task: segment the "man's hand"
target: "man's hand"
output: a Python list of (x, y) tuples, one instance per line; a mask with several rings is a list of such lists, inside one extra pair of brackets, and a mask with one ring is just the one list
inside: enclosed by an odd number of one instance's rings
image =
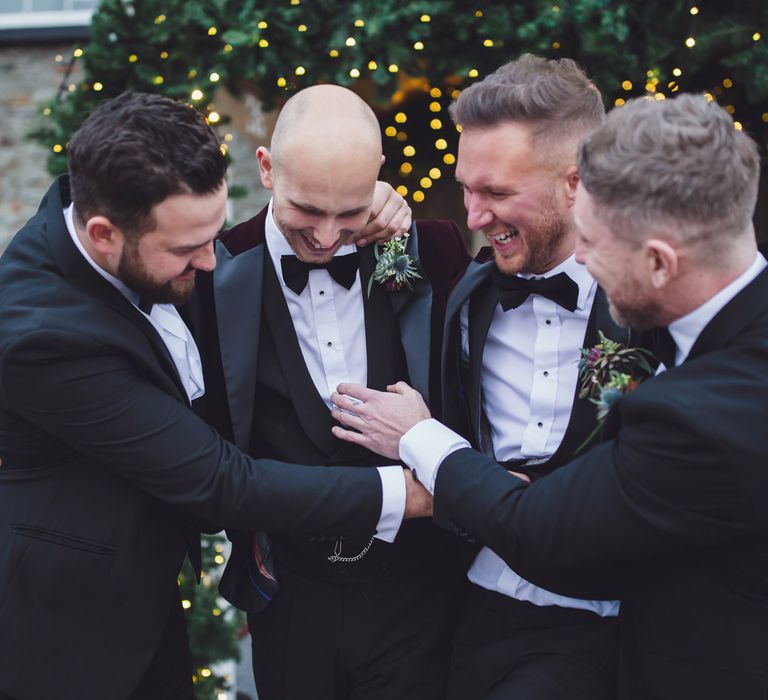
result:
[(384, 241), (401, 236), (411, 228), (412, 212), (405, 200), (388, 183), (377, 181), (375, 188), (369, 221), (359, 234), (355, 242), (360, 247), (372, 242)]
[(387, 392), (376, 391), (356, 384), (344, 383), (339, 385), (336, 391), (330, 396), (334, 406), (332, 413), (333, 417), (349, 430), (336, 426), (331, 429), (336, 437), (362, 446), (389, 459), (399, 460), (399, 442), (401, 437), (417, 423), (432, 417), (420, 394), (403, 381), (387, 387)]
[(423, 517), (431, 517), (433, 514), (433, 498), (426, 488), (414, 479), (413, 473), (409, 469), (405, 469), (404, 473), (406, 485), (406, 503), (404, 515), (404, 519)]

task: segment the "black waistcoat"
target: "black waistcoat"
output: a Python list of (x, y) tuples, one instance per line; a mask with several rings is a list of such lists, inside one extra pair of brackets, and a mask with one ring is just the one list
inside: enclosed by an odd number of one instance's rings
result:
[[(251, 437), (251, 455), (306, 465), (371, 467), (392, 463), (388, 459), (334, 437), (330, 428), (335, 424), (326, 405), (316, 390), (303, 359), (293, 323), (271, 259), (267, 253), (264, 265), (263, 311), (258, 356), (253, 427)], [(436, 565), (451, 540), (427, 521), (404, 522), (394, 544), (376, 540), (363, 558), (353, 563), (327, 561), (337, 543), (334, 537), (320, 540), (303, 535), (273, 535), (275, 559), (278, 568), (285, 567), (310, 577), (346, 583), (353, 583), (403, 575)], [(397, 324), (386, 292), (380, 285), (374, 285), (370, 297), (364, 294), (368, 387), (381, 390), (400, 380), (408, 381), (405, 357)], [(373, 533), (362, 532), (341, 541), (341, 556), (354, 557), (366, 546)], [(366, 281), (365, 259), (361, 254), (361, 279)]]

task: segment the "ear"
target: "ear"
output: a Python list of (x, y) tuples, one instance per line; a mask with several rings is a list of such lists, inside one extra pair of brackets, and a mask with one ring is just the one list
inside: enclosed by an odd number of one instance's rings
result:
[(655, 238), (648, 238), (644, 244), (650, 279), (654, 288), (660, 289), (670, 284), (678, 275), (680, 259), (677, 249), (666, 240)]
[(572, 163), (565, 172), (565, 189), (566, 203), (568, 207), (572, 207), (575, 202), (578, 185), (580, 180), (577, 167), (575, 163)]
[(85, 224), (85, 231), (88, 242), (91, 248), (106, 259), (120, 258), (125, 240), (123, 233), (106, 217), (101, 215), (97, 215), (88, 219)]
[(382, 153), (380, 164), (380, 169), (384, 164), (386, 159), (384, 155)]
[(272, 190), (274, 185), (274, 177), (272, 157), (269, 150), (265, 147), (262, 146), (257, 149), (256, 154), (259, 162), (260, 176), (263, 186), (267, 189)]

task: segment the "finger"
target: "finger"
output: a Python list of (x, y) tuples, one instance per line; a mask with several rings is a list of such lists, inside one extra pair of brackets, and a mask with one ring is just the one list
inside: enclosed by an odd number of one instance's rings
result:
[(332, 426), (332, 432), (334, 436), (345, 441), (367, 447), (367, 438), (363, 434), (348, 430), (338, 426)]
[[(359, 384), (353, 383), (340, 383), (337, 387), (336, 394), (346, 395), (365, 402), (377, 396), (380, 392), (368, 388)], [(337, 403), (332, 396), (331, 398), (333, 403)]]
[(368, 243), (369, 241), (365, 238), (361, 238), (356, 241), (356, 245), (360, 247), (365, 247)]
[(409, 206), (404, 202), (397, 214), (392, 218), (391, 227), (396, 228), (398, 232), (397, 235), (398, 238), (405, 234), (410, 230), (412, 222), (412, 212)]
[(403, 395), (409, 394), (407, 393), (416, 391), (409, 385), (403, 381), (399, 381), (392, 385), (387, 385), (387, 391), (391, 393), (395, 393)]
[[(368, 243), (377, 242), (385, 242), (394, 237), (398, 233), (398, 229), (391, 229), (387, 227), (379, 227), (373, 228), (371, 224), (360, 233)], [(359, 240), (355, 242), (359, 244)]]
[(359, 414), (359, 409), (363, 408), (366, 406), (365, 402), (350, 396), (333, 392), (330, 397), (332, 404), (340, 409), (352, 413)]
[(517, 472), (510, 470), (508, 470), (509, 473), (514, 476), (526, 482), (530, 483), (530, 478), (525, 474)]
[(331, 412), (333, 418), (348, 428), (362, 432), (366, 425), (365, 421), (358, 415), (341, 410), (337, 408), (333, 408)]

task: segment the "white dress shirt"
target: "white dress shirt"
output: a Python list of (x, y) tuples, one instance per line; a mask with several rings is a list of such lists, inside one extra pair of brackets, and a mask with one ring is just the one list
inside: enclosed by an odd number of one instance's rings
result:
[[(548, 298), (532, 294), (518, 307), (505, 312), (499, 304), (495, 309), (483, 351), (481, 377), (482, 403), (490, 428), (494, 457), (500, 461), (522, 458), (545, 461), (557, 451), (569, 424), (578, 378), (578, 364), (597, 285), (586, 269), (572, 256), (540, 277), (548, 277), (564, 272), (578, 285), (579, 291), (576, 310), (570, 312)], [(519, 576), (493, 551), (485, 546), (469, 568), (468, 579), (481, 587), (541, 606), (553, 605), (589, 610), (603, 616), (617, 615), (618, 601), (588, 601), (562, 596), (538, 587)], [(431, 457), (429, 467), (423, 461), (431, 446), (440, 445), (441, 459), (455, 449), (468, 445), (435, 421), (426, 421), (407, 433), (400, 443), (401, 459), (415, 468), (420, 479), (425, 468), (425, 483), (433, 489), (437, 465)], [(461, 311), (463, 358), (468, 359), (468, 302)]]
[[(270, 201), (265, 226), (266, 245), (281, 285), (296, 332), (306, 367), (318, 392), (330, 410), (333, 406), (329, 396), (341, 382), (353, 382), (365, 386), (367, 382), (367, 356), (363, 294), (359, 271), (350, 290), (337, 283), (325, 269), (309, 270), (307, 287), (299, 295), (286, 286), (282, 271), (281, 260), (282, 255), (295, 255), (293, 250), (275, 222)], [(339, 256), (358, 252), (354, 243), (340, 246), (335, 255)]]
[[(302, 355), (314, 385), (330, 410), (332, 406), (330, 395), (341, 382), (353, 382), (365, 386), (367, 382), (367, 355), (363, 293), (359, 270), (353, 284), (349, 290), (337, 283), (325, 269), (309, 270), (307, 287), (298, 295), (284, 283), (280, 256), (295, 254), (275, 222), (270, 201), (265, 226), (266, 246), (275, 269), (294, 325)], [(390, 542), (394, 541), (403, 518), (405, 507), (405, 480), (400, 466), (378, 467), (382, 481), (383, 491), (382, 514), (376, 532), (376, 538)], [(354, 243), (340, 246), (335, 255), (354, 253), (358, 250)]]
[(200, 354), (194, 339), (175, 306), (168, 304), (154, 304), (149, 315), (139, 309), (139, 294), (129, 288), (119, 279), (97, 265), (84, 247), (77, 234), (74, 223), (74, 205), (69, 205), (63, 212), (67, 229), (76, 247), (94, 270), (111, 284), (150, 321), (165, 345), (173, 361), (190, 402), (204, 394), (204, 382)]

